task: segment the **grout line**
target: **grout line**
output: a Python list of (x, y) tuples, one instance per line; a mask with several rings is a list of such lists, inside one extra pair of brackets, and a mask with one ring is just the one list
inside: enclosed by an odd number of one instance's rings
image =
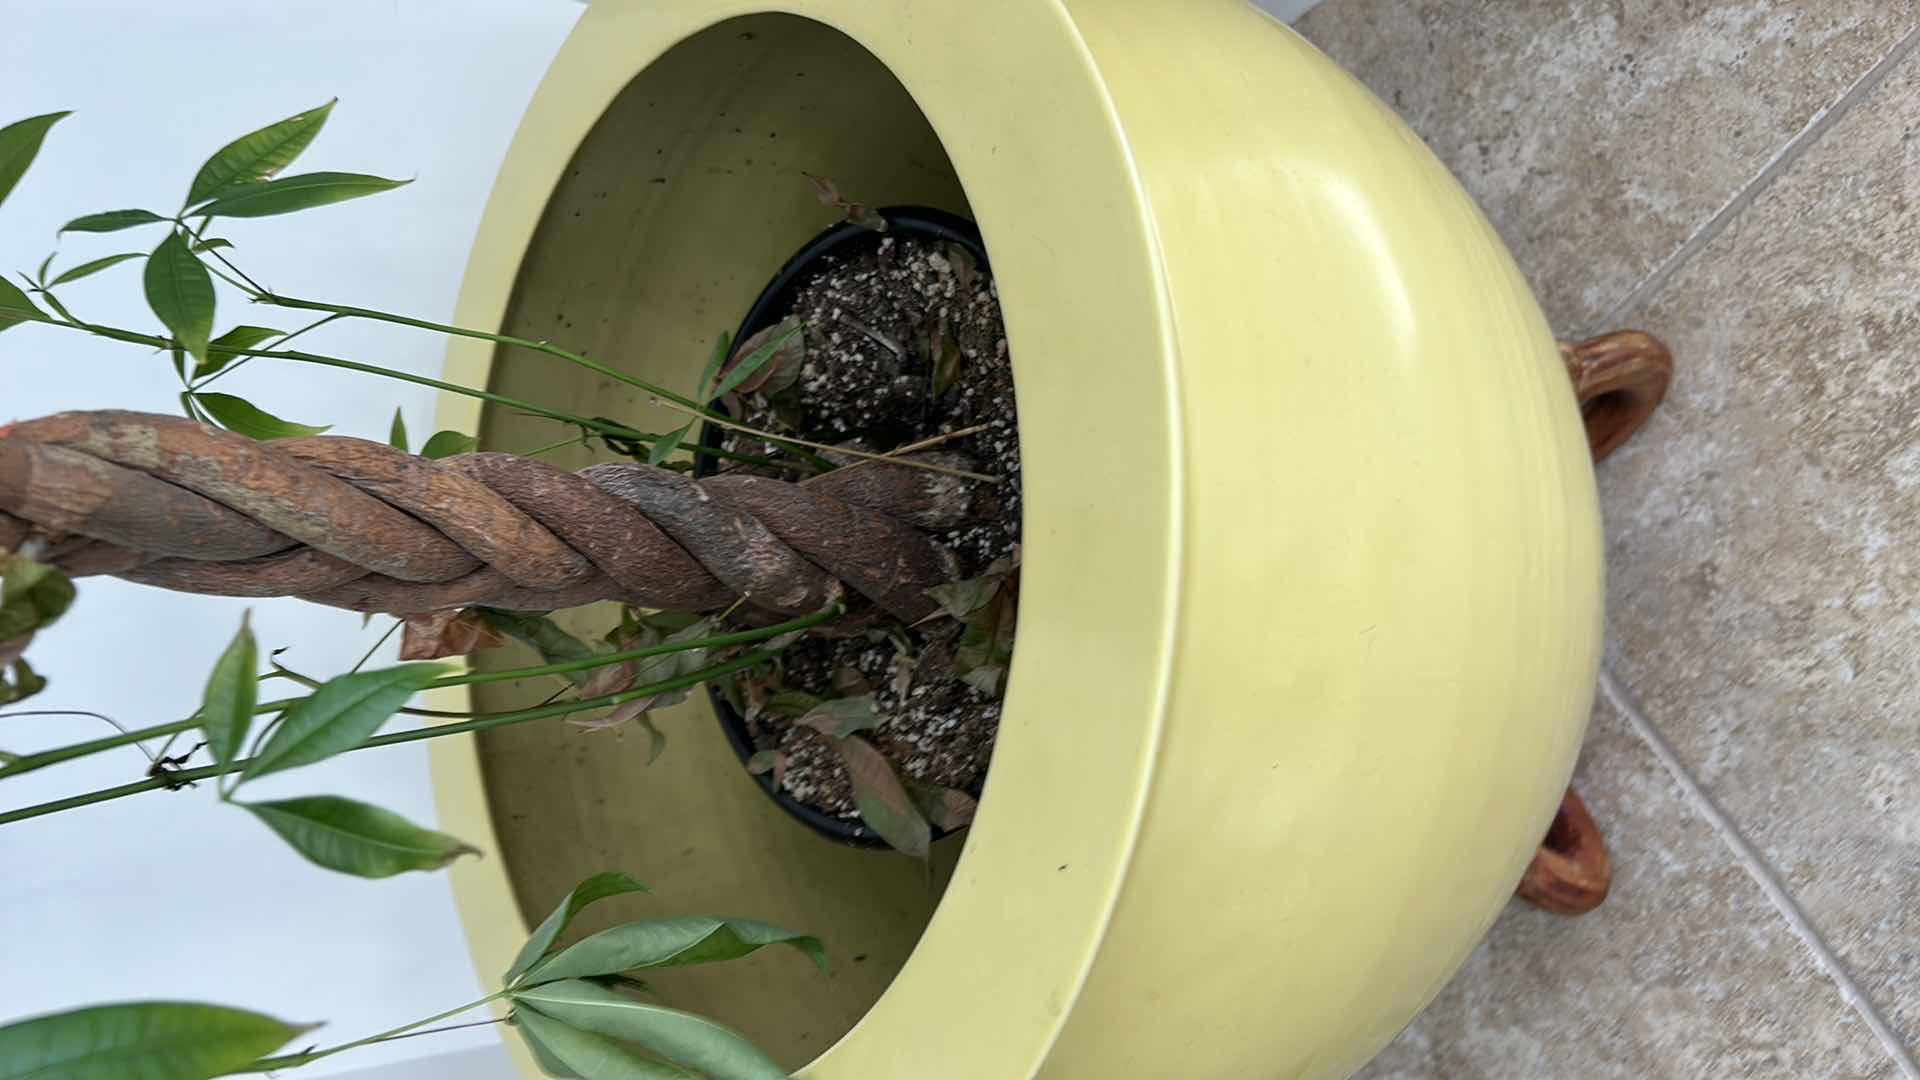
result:
[(1619, 322), (1666, 285), (1676, 273), (1713, 240), (1763, 192), (1858, 102), (1872, 93), (1894, 69), (1920, 46), (1920, 27), (1915, 27), (1832, 103), (1820, 110), (1761, 167), (1755, 176), (1654, 269), (1582, 337), (1589, 337), (1617, 326)]
[(1627, 693), (1609, 667), (1601, 665), (1599, 686), (1612, 706), (1621, 713), (1657, 757), (1698, 812), (1705, 817), (1821, 968), (1898, 1066), (1905, 1080), (1920, 1080), (1920, 1066), (1875, 1005), (1863, 991), (1779, 879), (1775, 871), (1702, 786), (1666, 738)]

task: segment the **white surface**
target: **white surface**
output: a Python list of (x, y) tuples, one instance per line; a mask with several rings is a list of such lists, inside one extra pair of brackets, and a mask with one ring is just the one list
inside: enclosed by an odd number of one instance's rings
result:
[[(78, 214), (140, 205), (171, 212), (202, 159), (235, 135), (339, 95), (329, 127), (294, 170), (360, 171), (420, 179), (411, 187), (361, 201), (221, 228), (240, 246), (233, 256), (257, 278), (286, 291), (446, 319), (486, 192), (528, 95), (581, 8), (558, 0), (331, 0), (327, 3), (194, 0), (189, 5), (69, 0), (10, 4), (0, 44), (0, 122), (72, 108), (0, 213), (0, 270), (32, 269), (48, 251), (60, 224)], [(296, 1021), (329, 1021), (318, 1037), (330, 1043), (384, 1029), (480, 996), (443, 876), (414, 874), (369, 883), (307, 865), (242, 810), (218, 806), (208, 788), (146, 795), (0, 829), (1, 1019), (102, 1001), (160, 997), (240, 1004)], [(206, 672), (235, 629), (245, 602), (171, 594), (90, 578), (73, 613), (34, 643), (28, 656), (53, 684), (24, 708), (89, 708), (139, 727), (179, 719), (195, 708)], [(89, 406), (176, 411), (177, 382), (165, 357), (46, 328), (20, 326), (0, 336), (0, 422)], [(259, 361), (218, 386), (290, 418), (383, 439), (397, 403), (417, 441), (431, 432), (431, 391), (339, 372)], [(256, 796), (335, 793), (371, 800), (425, 824), (433, 820), (423, 749), (407, 747), (357, 754), (260, 783)], [(385, 625), (292, 601), (251, 603), (262, 648), (292, 647), (286, 661), (312, 674), (345, 671)], [(130, 749), (0, 783), (0, 806), (9, 808), (141, 778), (147, 762)], [(319, 350), (437, 374), (442, 342), (431, 334), (353, 324), (310, 335)], [(158, 328), (141, 303), (137, 262), (61, 290), (78, 315), (142, 330)], [(498, 1042), (492, 1027), (372, 1047), (301, 1071), (318, 1076)], [(18, 753), (109, 733), (97, 720), (0, 720), (0, 747)], [(113, 251), (148, 249), (161, 237), (150, 229), (61, 242), (61, 265)], [(218, 329), (240, 321), (288, 327), (287, 313), (248, 308), (224, 294)], [(411, 1077), (468, 1076), (421, 1067)]]
[(338, 1074), (337, 1080), (521, 1080), (521, 1076), (504, 1050), (497, 1046), (483, 1046)]

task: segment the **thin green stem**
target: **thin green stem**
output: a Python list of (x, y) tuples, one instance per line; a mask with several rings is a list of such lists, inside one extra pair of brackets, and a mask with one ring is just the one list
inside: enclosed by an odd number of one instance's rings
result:
[[(532, 350), (574, 363), (603, 376), (643, 390), (669, 409), (779, 445), (822, 472), (833, 469), (835, 464), (810, 451), (834, 452), (858, 458), (880, 458), (884, 456), (772, 433), (735, 422), (724, 414), (660, 385), (637, 378), (585, 356), (547, 342), (450, 325), (372, 309), (283, 296), (264, 291), (254, 299), (268, 305), (339, 314)], [(997, 483), (996, 477), (919, 462), (893, 461), (898, 464)]]
[(263, 304), (310, 311), (325, 312), (431, 331), (450, 336), (481, 340), (532, 350), (564, 360), (649, 393), (681, 411), (714, 419), (714, 412), (695, 401), (662, 386), (637, 378), (587, 357), (547, 342), (439, 323), (374, 309), (283, 296), (264, 291), (254, 299)]
[(519, 456), (532, 457), (567, 446), (576, 444), (587, 445), (582, 437), (575, 436), (525, 451), (520, 452)]
[[(545, 408), (510, 396), (458, 385), (429, 377), (352, 360), (295, 350), (254, 350), (253, 357), (287, 360), (354, 371), (404, 381), (517, 409), (542, 417), (632, 441), (656, 442), (666, 436), (643, 432), (621, 425)], [(23, 320), (90, 333), (104, 338), (162, 349), (171, 349), (175, 343), (168, 338), (87, 322), (53, 319), (22, 312)], [(740, 462), (782, 467), (787, 465), (772, 459), (688, 444), (686, 448), (692, 452)]]
[[(452, 735), (472, 733), (620, 704), (694, 686), (702, 682), (756, 666), (778, 655), (775, 650), (758, 650), (691, 674), (596, 698), (562, 702), (516, 711), (480, 716), (470, 720), (387, 734), (369, 739), (353, 750), (363, 750)], [(153, 778), (0, 814), (1, 826), (161, 788), (180, 785), (244, 770), (253, 763), (251, 757), (232, 762), (170, 772), (165, 778)]]
[(392, 1040), (426, 1026), (488, 1004), (506, 995), (507, 991), (501, 990), (480, 999), (415, 1022), (401, 1026), (379, 1034), (329, 1048), (261, 1059), (239, 1069), (233, 1070), (221, 1075), (241, 1075), (304, 1066), (324, 1058), (375, 1043)]
[[(428, 689), (475, 685), (569, 673), (677, 652), (728, 647), (759, 642), (816, 626), (842, 613), (837, 604), (816, 613), (756, 629), (677, 642), (666, 642), (637, 649), (581, 659), (491, 672), (471, 672), (437, 679)], [(35, 771), (41, 768), (153, 738), (170, 736), (193, 729), (199, 723), (197, 715), (186, 719), (27, 755), (0, 767), (0, 779)], [(491, 714), (403, 708), (403, 713), (436, 719), (463, 719), (484, 718)], [(276, 675), (316, 690), (321, 682), (273, 662)], [(279, 713), (306, 698), (281, 698), (257, 705), (253, 714)], [(249, 752), (250, 757), (270, 732), (270, 724), (257, 731)]]
[[(151, 738), (167, 737), (193, 729), (199, 722), (197, 713), (191, 717), (175, 722), (121, 732), (115, 735), (32, 754), (22, 755), (12, 762), (0, 767), (0, 779), (16, 776), (52, 765), (132, 744), (137, 744)], [(254, 711), (255, 715), (284, 710), (301, 699), (279, 699), (257, 705)]]
[(579, 660), (494, 672), (474, 672), (442, 678), (433, 684), (434, 688), (484, 684), (550, 675), (563, 675), (606, 665), (696, 649), (719, 648), (768, 640), (818, 625), (839, 614), (843, 610), (836, 605), (817, 613), (761, 628), (680, 642), (668, 642), (642, 648)]
[(0, 769), (0, 780), (77, 758), (188, 730), (195, 726), (197, 719), (190, 719), (122, 733), (35, 754), (23, 755)]
[(402, 620), (397, 619), (363, 655), (350, 670), (349, 673), (357, 673), (392, 636), (403, 624)]
[[(244, 285), (238, 282), (230, 282), (243, 291), (259, 294), (269, 292), (267, 290), (225, 257), (217, 247), (207, 252), (245, 282)], [(181, 216), (173, 219), (176, 223), (197, 241), (204, 242), (205, 238), (202, 232), (211, 223), (211, 216), (204, 218), (199, 229), (193, 227)]]
[[(249, 355), (238, 361), (191, 385), (189, 389), (195, 391), (202, 389), (221, 378), (245, 366), (255, 356)], [(275, 346), (283, 346), (288, 342), (338, 319), (340, 316), (329, 315), (274, 340)]]

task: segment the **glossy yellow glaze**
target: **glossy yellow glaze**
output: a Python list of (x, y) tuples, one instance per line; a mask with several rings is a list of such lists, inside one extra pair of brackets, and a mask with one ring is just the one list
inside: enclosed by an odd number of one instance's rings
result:
[[(530, 295), (571, 297), (621, 279), (604, 310), (648, 309), (594, 352), (676, 385), (689, 381), (714, 328), (731, 324), (780, 257), (825, 222), (791, 172), (826, 172), (859, 198), (968, 208), (983, 229), (1002, 292), (1020, 397), (1027, 517), (1020, 635), (1001, 735), (980, 816), (924, 937), (862, 1020), (803, 1072), (819, 1080), (1346, 1076), (1438, 990), (1508, 897), (1568, 778), (1589, 703), (1599, 646), (1601, 570), (1597, 513), (1584, 435), (1547, 326), (1497, 238), (1445, 170), (1381, 104), (1292, 33), (1236, 0), (789, 0), (776, 8), (741, 0), (596, 0), (532, 103), (489, 204), (461, 297), (460, 322), (525, 326)], [(779, 908), (790, 875), (850, 853), (814, 851), (751, 794), (708, 777), (681, 792), (739, 837), (778, 834), (782, 852), (724, 868), (729, 895)], [(507, 858), (458, 864), (454, 882), (482, 972), (499, 971), (525, 932)], [(473, 742), (434, 744), (443, 828), (495, 848)], [(616, 227), (566, 232), (569, 160), (599, 169), (622, 131), (634, 139)], [(868, 74), (800, 83), (794, 70), (858, 45), (899, 84)], [(902, 89), (944, 149), (945, 160), (915, 143), (918, 118), (859, 110)], [(487, 381), (492, 355), (465, 342), (449, 352), (450, 379)], [(809, 1004), (757, 993), (750, 978), (715, 999), (804, 1014)], [(749, 156), (727, 141), (721, 114), (775, 132)], [(474, 403), (449, 397), (442, 422), (477, 431)], [(854, 952), (862, 918), (857, 911), (828, 935)], [(706, 743), (687, 760), (727, 767)]]

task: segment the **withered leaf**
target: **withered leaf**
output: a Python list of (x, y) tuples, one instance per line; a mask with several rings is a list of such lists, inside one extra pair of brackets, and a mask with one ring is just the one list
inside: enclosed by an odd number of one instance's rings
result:
[(848, 770), (860, 818), (894, 849), (916, 858), (926, 858), (932, 837), (930, 826), (888, 761), (876, 748), (858, 737), (829, 740)]
[(946, 393), (958, 379), (962, 360), (962, 351), (953, 327), (943, 316), (928, 338), (928, 349), (931, 362), (931, 394), (937, 399)]
[(925, 593), (939, 603), (942, 613), (957, 619), (963, 619), (987, 605), (999, 591), (1005, 580), (1003, 576), (991, 574), (928, 588)]
[(473, 609), (408, 616), (404, 621), (399, 659), (406, 661), (438, 659), (451, 656), (463, 656), (471, 653), (504, 645), (507, 639)]
[(842, 738), (877, 726), (881, 720), (873, 696), (871, 692), (862, 695), (822, 702), (794, 721), (795, 725), (808, 727), (831, 737)]
[(841, 664), (834, 669), (832, 676), (832, 690), (839, 697), (856, 697), (864, 694), (869, 695), (873, 693), (873, 685), (858, 669), (846, 664)]
[(749, 394), (757, 392), (773, 395), (788, 389), (798, 380), (805, 361), (804, 327), (798, 317), (790, 316), (757, 332), (739, 343), (716, 384), (715, 396), (723, 398), (730, 394)]
[(943, 249), (944, 256), (952, 269), (958, 291), (964, 295), (971, 293), (978, 276), (978, 265), (971, 252), (963, 246), (955, 243), (946, 243)]
[(897, 653), (893, 660), (890, 687), (895, 696), (903, 699), (908, 696), (913, 680), (916, 663), (913, 657), (905, 653)]
[(950, 831), (972, 824), (978, 805), (977, 800), (963, 791), (909, 779), (905, 784), (917, 807), (933, 826)]
[(819, 200), (824, 205), (841, 211), (848, 222), (881, 232), (887, 231), (888, 225), (884, 217), (870, 207), (848, 200), (833, 181), (827, 178), (802, 172), (812, 185)]
[(999, 697), (1007, 670), (1005, 666), (1000, 664), (981, 664), (964, 673), (961, 677), (964, 683), (978, 692), (989, 697)]
[(782, 750), (761, 750), (752, 755), (747, 762), (748, 771), (755, 775), (771, 773), (772, 781), (776, 788), (784, 786), (784, 778), (789, 762), (789, 756)]

